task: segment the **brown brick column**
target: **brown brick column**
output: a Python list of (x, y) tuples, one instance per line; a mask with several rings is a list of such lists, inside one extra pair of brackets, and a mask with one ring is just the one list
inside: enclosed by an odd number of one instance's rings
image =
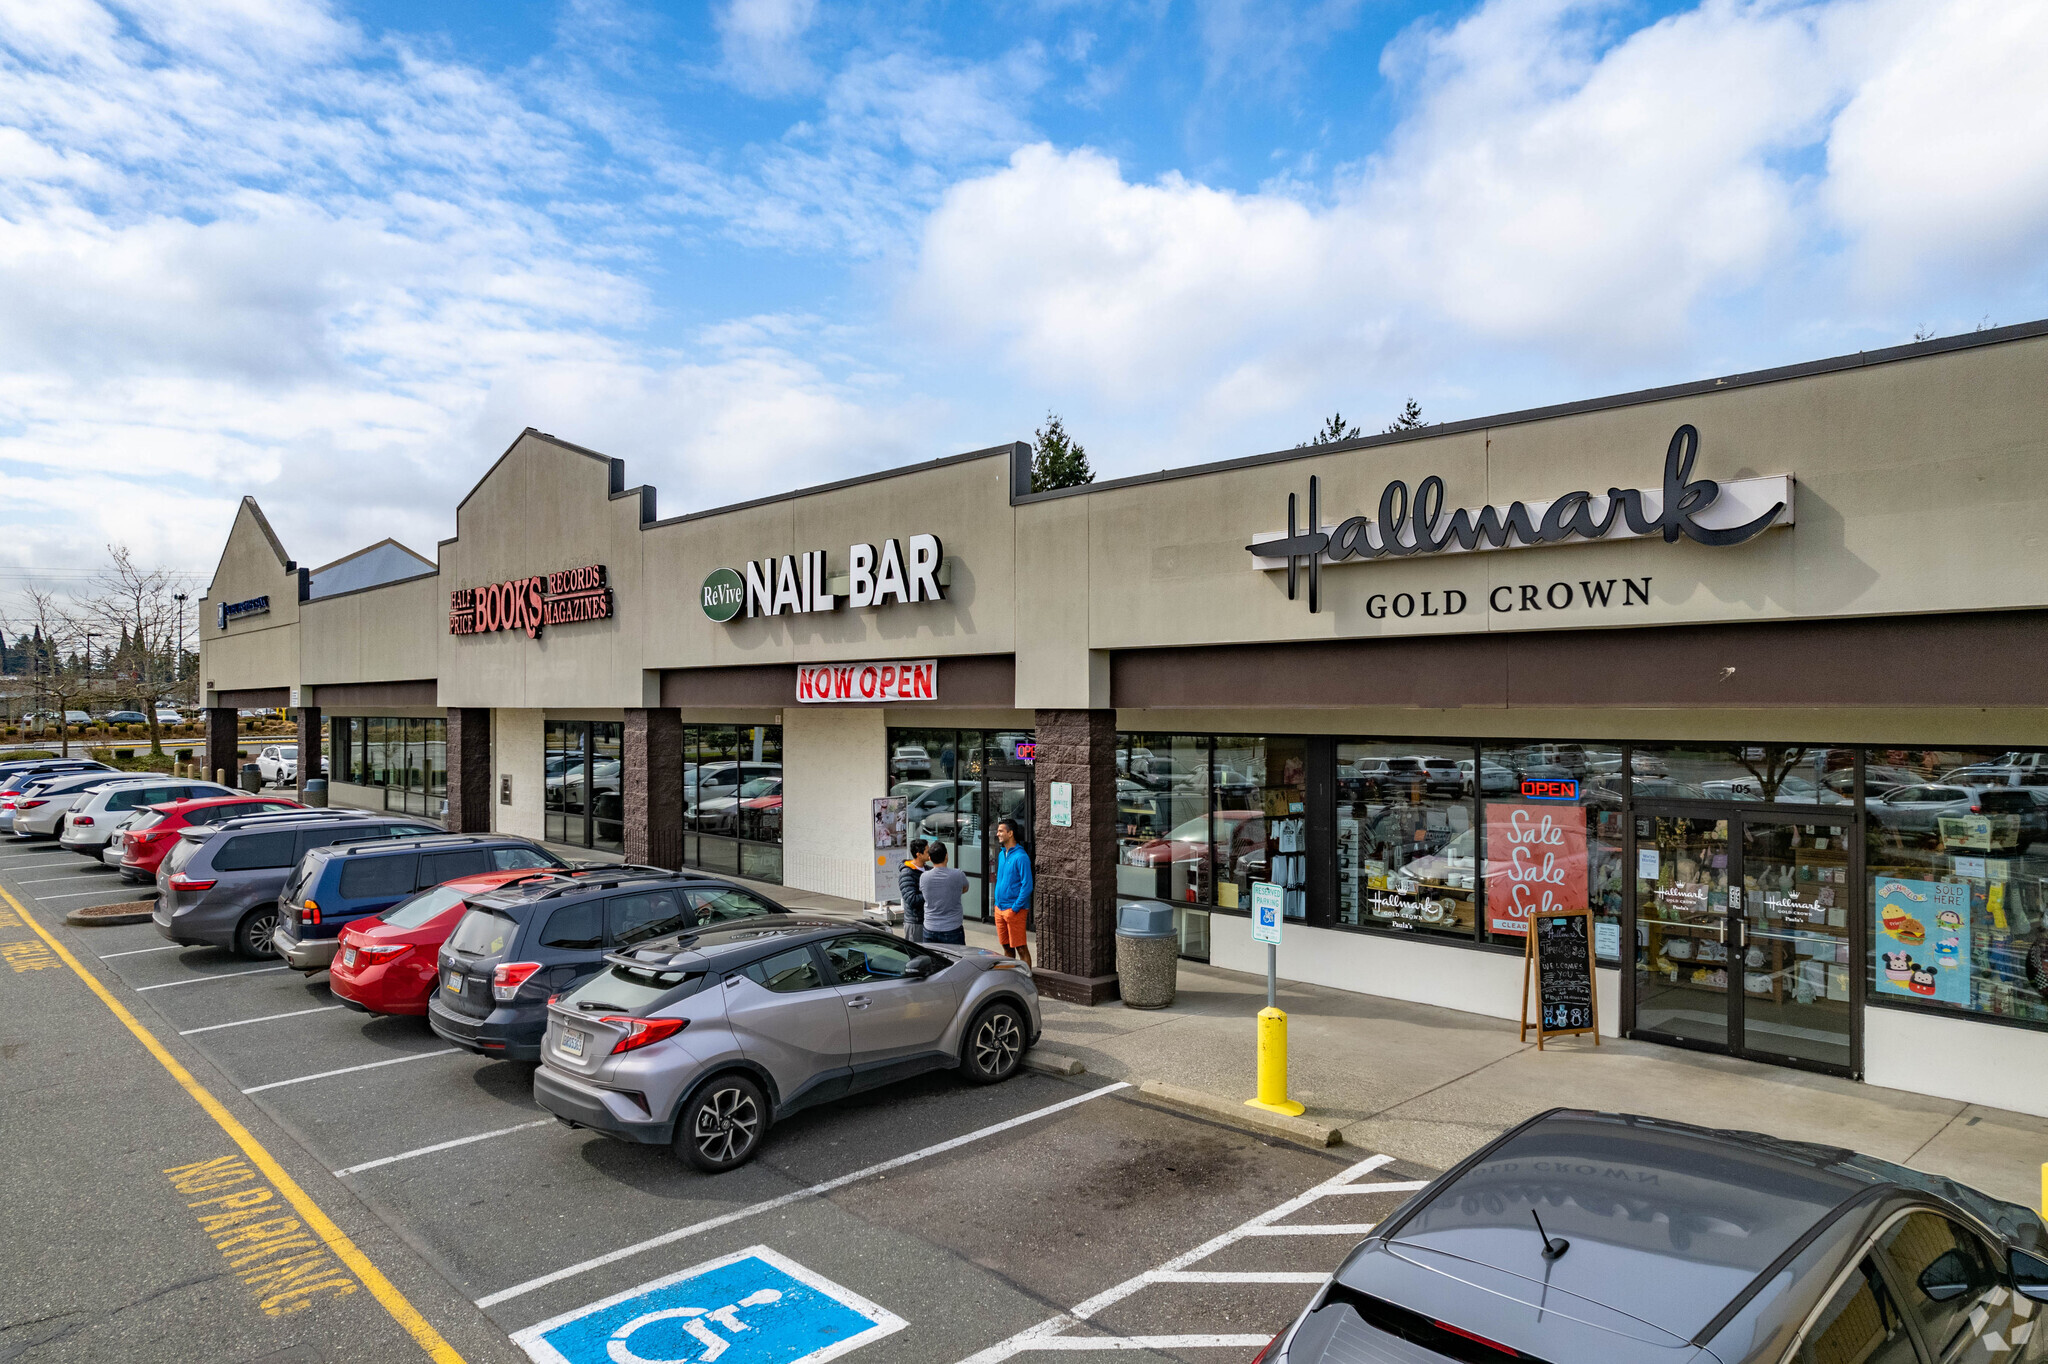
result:
[(297, 791), (302, 799), (306, 783), (310, 780), (320, 777), (322, 712), (319, 707), (301, 706), (296, 713), (298, 729), (297, 752)]
[(630, 863), (678, 869), (682, 864), (683, 782), (682, 726), (678, 709), (626, 709), (624, 721), (621, 788), (625, 860)]
[[(1101, 709), (1036, 711), (1034, 903), (1038, 969), (1034, 973), (1040, 991), (1066, 1001), (1093, 1005), (1116, 998), (1115, 955), (1116, 852), (1115, 711)], [(1051, 782), (1072, 784), (1072, 827), (1051, 826)]]
[(444, 823), (449, 832), (484, 833), (492, 829), (493, 767), (491, 748), (491, 712), (489, 708), (448, 708), (446, 726), (447, 808)]
[(208, 707), (206, 711), (206, 780), (217, 780), (231, 786), (239, 787), (238, 729), (238, 711), (231, 707)]

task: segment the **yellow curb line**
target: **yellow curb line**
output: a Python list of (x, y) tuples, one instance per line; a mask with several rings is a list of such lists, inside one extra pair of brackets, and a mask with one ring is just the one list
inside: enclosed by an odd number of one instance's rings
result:
[(46, 944), (71, 968), (286, 1198), (316, 1236), (363, 1282), (386, 1310), (437, 1364), (465, 1364), (460, 1354), (439, 1335), (424, 1317), (289, 1175), (256, 1138), (93, 976), (2, 886), (0, 894)]

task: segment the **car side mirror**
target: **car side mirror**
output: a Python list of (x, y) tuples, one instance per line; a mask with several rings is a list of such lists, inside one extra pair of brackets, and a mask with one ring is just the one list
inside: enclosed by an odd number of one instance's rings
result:
[(2048, 1259), (2021, 1250), (2012, 1250), (2009, 1255), (2009, 1266), (2014, 1288), (2020, 1295), (2037, 1302), (2048, 1302)]
[(1934, 1302), (1948, 1302), (1960, 1297), (1971, 1288), (1969, 1266), (1963, 1255), (1951, 1249), (1937, 1257), (1917, 1277), (1916, 1283), (1921, 1292)]
[(928, 955), (920, 955), (907, 961), (903, 970), (903, 977), (907, 979), (926, 979), (942, 968), (943, 964), (939, 959)]

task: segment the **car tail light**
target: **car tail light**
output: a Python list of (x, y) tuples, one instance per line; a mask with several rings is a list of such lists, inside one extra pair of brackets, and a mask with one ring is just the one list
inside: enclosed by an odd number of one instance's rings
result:
[(1283, 1331), (1280, 1335), (1276, 1335), (1254, 1358), (1251, 1364), (1265, 1364), (1270, 1359), (1277, 1358), (1275, 1352), (1287, 1333)]
[(1520, 1358), (1520, 1352), (1514, 1348), (1478, 1334), (1443, 1321), (1432, 1319), (1433, 1324), (1440, 1329), (1467, 1340), (1500, 1352), (1512, 1358)]
[(510, 1002), (528, 978), (541, 969), (542, 964), (534, 962), (502, 963), (494, 969), (492, 984), (493, 997), (500, 1002)]
[(681, 1018), (644, 1019), (627, 1016), (603, 1016), (602, 1022), (621, 1026), (625, 1031), (612, 1050), (612, 1054), (619, 1054), (640, 1048), (662, 1039), (672, 1036), (687, 1026), (689, 1020)]
[[(94, 818), (90, 816), (74, 815), (69, 820), (72, 827), (89, 826), (94, 825)], [(1972, 813), (1976, 812), (1974, 806)]]
[(17, 808), (20, 809), (32, 809), (47, 804), (47, 800), (38, 799), (21, 802)]
[(1981, 806), (1977, 804), (1972, 804), (1969, 808), (1969, 812), (1972, 814), (1982, 814)]
[(214, 880), (200, 880), (191, 878), (182, 872), (171, 875), (168, 883), (171, 889), (178, 891), (203, 891), (212, 889), (218, 883)]
[(316, 901), (309, 899), (302, 902), (302, 918), (304, 922), (316, 925), (322, 924), (322, 917), (320, 909)]
[(410, 944), (385, 945), (363, 945), (359, 943), (354, 946), (360, 960), (366, 959), (370, 964), (381, 964), (395, 959), (412, 949)]

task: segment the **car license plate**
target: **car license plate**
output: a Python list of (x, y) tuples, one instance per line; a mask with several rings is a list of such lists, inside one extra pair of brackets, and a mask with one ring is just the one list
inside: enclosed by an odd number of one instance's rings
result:
[(586, 1035), (573, 1029), (565, 1029), (557, 1048), (565, 1055), (579, 1057), (582, 1053)]
[(445, 987), (448, 991), (458, 993), (463, 992), (465, 977), (459, 973), (452, 972), (446, 977)]
[(343, 951), (342, 956), (342, 965), (350, 967), (356, 965), (357, 955), (357, 951), (353, 948), (348, 948)]

